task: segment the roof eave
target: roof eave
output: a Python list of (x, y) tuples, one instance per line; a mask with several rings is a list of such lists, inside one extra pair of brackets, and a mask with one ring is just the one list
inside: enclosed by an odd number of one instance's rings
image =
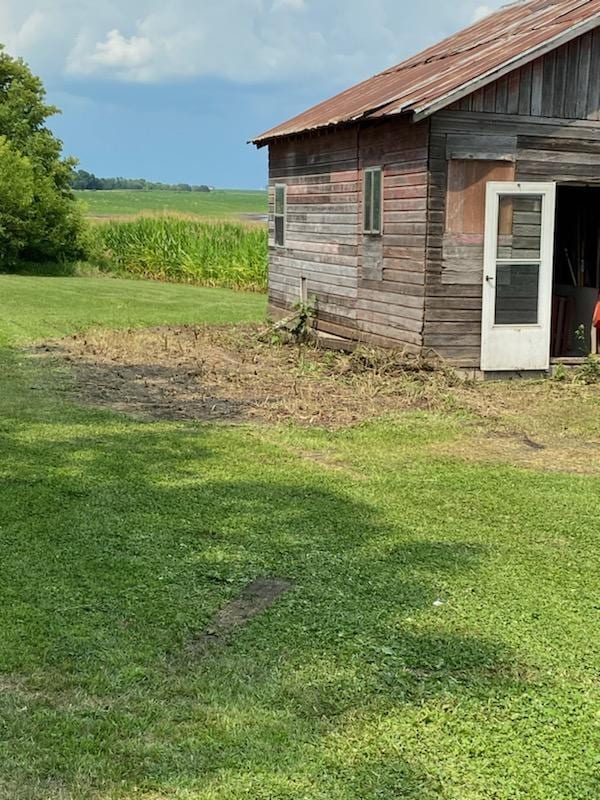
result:
[[(259, 149), (270, 144), (275, 141), (282, 139), (341, 128), (358, 124), (363, 121), (368, 121), (371, 115), (388, 105), (394, 100), (377, 105), (365, 112), (343, 119), (329, 121), (321, 124), (312, 126), (299, 130), (283, 131), (272, 136), (266, 136), (262, 135), (248, 141), (247, 144), (253, 144)], [(395, 116), (402, 113), (407, 109), (400, 107), (394, 111)]]
[(250, 140), (246, 143), (255, 145), (258, 149), (271, 144), (276, 141), (320, 132), (352, 124), (355, 120), (341, 120), (339, 121), (323, 123), (324, 124), (309, 127), (299, 130), (282, 131), (271, 136), (266, 136), (262, 135), (256, 138)]

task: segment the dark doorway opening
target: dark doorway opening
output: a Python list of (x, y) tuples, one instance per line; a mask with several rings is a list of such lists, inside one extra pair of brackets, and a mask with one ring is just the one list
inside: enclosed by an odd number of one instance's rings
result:
[(552, 326), (552, 356), (557, 358), (564, 357), (584, 357), (597, 348), (596, 341), (593, 335), (592, 322), (600, 290), (600, 187), (558, 186), (557, 193)]

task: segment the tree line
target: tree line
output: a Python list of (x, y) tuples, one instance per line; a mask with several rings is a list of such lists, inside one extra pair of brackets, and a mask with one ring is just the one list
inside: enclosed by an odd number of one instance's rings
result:
[(100, 178), (85, 170), (79, 169), (74, 175), (70, 186), (75, 190), (115, 190), (120, 189), (144, 191), (155, 190), (164, 190), (180, 192), (208, 192), (212, 191), (211, 187), (204, 185), (193, 185), (185, 183), (171, 184), (148, 181), (144, 179), (129, 179), (120, 177), (108, 178)]

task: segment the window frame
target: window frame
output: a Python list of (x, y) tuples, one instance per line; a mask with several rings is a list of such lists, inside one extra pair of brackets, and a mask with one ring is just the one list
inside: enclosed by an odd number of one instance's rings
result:
[[(384, 196), (384, 170), (382, 166), (371, 166), (363, 169), (363, 205), (362, 224), (363, 234), (371, 236), (382, 236), (384, 227), (383, 220)], [(375, 184), (372, 177), (374, 175), (378, 175), (380, 184), (379, 219), (379, 225), (376, 229), (374, 225), (374, 212), (375, 208), (374, 197), (375, 193), (374, 190)], [(371, 175), (370, 186), (370, 211), (368, 224), (367, 221), (367, 175)]]
[[(287, 229), (286, 219), (287, 215), (287, 184), (283, 183), (276, 183), (274, 187), (274, 234), (273, 239), (275, 247), (282, 248), (286, 247)], [(283, 209), (278, 213), (277, 196), (279, 188), (283, 190)], [(277, 228), (277, 220), (282, 219), (282, 228), (281, 241), (278, 241)]]

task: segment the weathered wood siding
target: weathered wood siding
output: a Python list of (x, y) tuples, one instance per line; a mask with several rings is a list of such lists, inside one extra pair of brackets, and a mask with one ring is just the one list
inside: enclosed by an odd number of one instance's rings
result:
[[(432, 349), (460, 364), (478, 367), (480, 356), (483, 261), (483, 203), (486, 183), (491, 180), (527, 180), (600, 185), (600, 31), (593, 31), (477, 92), (425, 122), (414, 124), (402, 117), (275, 142), (270, 148), (271, 212), (270, 216), (271, 262), (269, 293), (272, 307), (287, 309), (301, 296), (303, 278), (307, 293), (318, 298), (319, 327), (330, 332), (380, 344)], [(363, 236), (362, 179), (364, 167), (382, 166), (384, 175), (383, 236)], [(284, 248), (273, 246), (273, 187), (278, 182), (288, 186), (286, 240)]]
[(362, 204), (362, 177), (364, 167), (383, 166), (383, 235), (375, 237), (363, 236), (359, 248), (359, 280), (356, 311), (358, 325), (361, 331), (379, 344), (400, 345), (415, 351), (421, 349), (424, 312), (425, 260), (426, 244), (429, 122), (413, 125), (406, 119), (398, 119), (361, 129), (359, 144), (359, 197)]
[(543, 57), (468, 96), (454, 105), (453, 109), (477, 112), (569, 119), (581, 119), (600, 120), (600, 29), (596, 29), (549, 53)]
[[(270, 182), (269, 239), (270, 261), (269, 286), (269, 303), (276, 309), (289, 309), (301, 296), (301, 279), (305, 278), (307, 294), (318, 298), (320, 326), (347, 336), (356, 336), (356, 309), (358, 273), (358, 130), (354, 128), (277, 142), (270, 146), (269, 159)], [(284, 247), (276, 247), (274, 243), (274, 186), (279, 183), (287, 184), (286, 234)]]
[[(475, 205), (467, 213), (455, 207), (452, 189), (455, 162), (479, 162), (475, 168), (484, 176), (481, 184), (474, 178), (471, 193), (482, 190), (488, 180), (553, 181), (561, 184), (572, 183), (600, 186), (600, 31), (596, 30), (465, 99), (448, 110), (439, 112), (432, 118), (429, 155), (428, 225), (424, 346), (462, 365), (478, 367), (480, 362), (481, 317), (483, 269), (483, 213), (477, 214)], [(465, 229), (460, 230), (457, 214)]]
[[(276, 143), (270, 146), (270, 258), (269, 301), (274, 309), (288, 309), (300, 296), (302, 278), (306, 280), (306, 292), (318, 300), (318, 325), (322, 330), (383, 345), (398, 345), (417, 350), (421, 348), (424, 311), (425, 257), (427, 210), (428, 122), (414, 125), (404, 118), (392, 121), (338, 130), (316, 136), (300, 137)], [(362, 181), (364, 167), (381, 166), (383, 170), (383, 234), (378, 236), (363, 235)], [(284, 248), (274, 245), (274, 186), (279, 183), (287, 184), (286, 238)]]

